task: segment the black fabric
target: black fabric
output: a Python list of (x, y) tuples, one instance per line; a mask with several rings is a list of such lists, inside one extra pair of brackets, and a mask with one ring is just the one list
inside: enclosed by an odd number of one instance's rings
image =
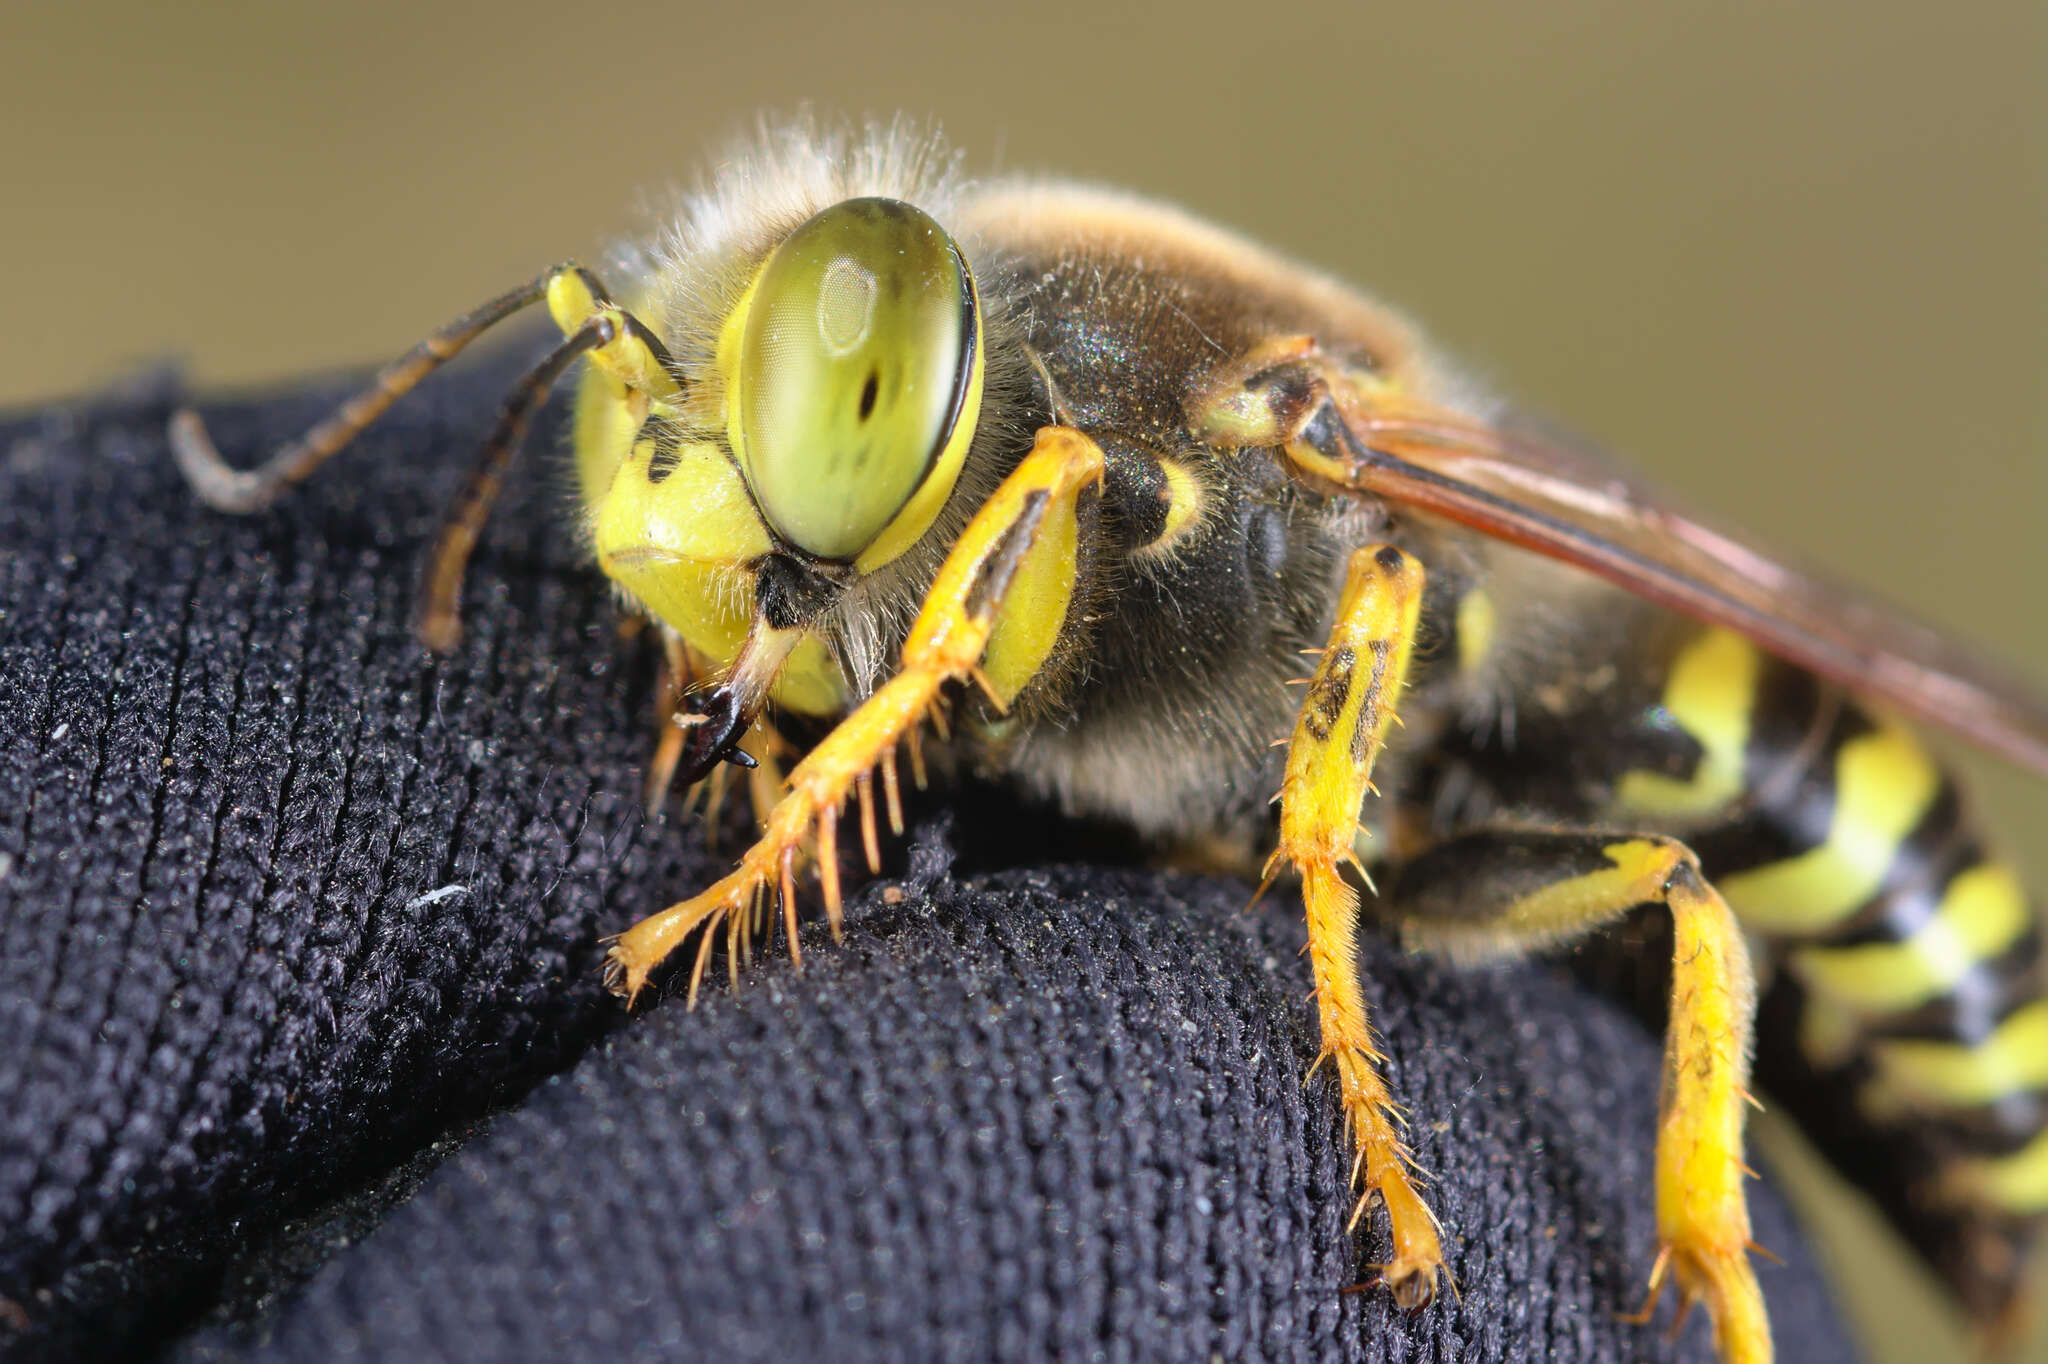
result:
[[(461, 650), (437, 662), (409, 638), (419, 549), (511, 370), (499, 362), (438, 378), (274, 514), (236, 520), (200, 510), (173, 472), (161, 434), (170, 394), (146, 389), (0, 424), (0, 1353), (11, 1359), (601, 1359), (1708, 1359), (1703, 1320), (1677, 1338), (1625, 1324), (1655, 1253), (1650, 1174), (1658, 1047), (1638, 1023), (1540, 964), (1460, 974), (1368, 941), (1364, 966), (1462, 1295), (1405, 1318), (1380, 1293), (1342, 1293), (1385, 1242), (1346, 1235), (1345, 1154), (1327, 1077), (1302, 1083), (1317, 1046), (1297, 901), (1282, 892), (1245, 914), (1248, 886), (1088, 861), (1077, 832), (984, 798), (924, 801), (888, 875), (853, 899), (844, 948), (810, 924), (801, 976), (776, 950), (688, 1013), (671, 997), (630, 1020), (598, 987), (599, 936), (707, 881), (724, 864), (686, 818), (648, 825), (638, 810), (654, 669), (648, 643), (621, 641), (603, 583), (580, 563), (548, 478), (519, 479), (471, 574)], [(1758, 1238), (1791, 1263), (1761, 1270), (1787, 1361), (1853, 1357), (1779, 1197), (1756, 1185)], [(215, 410), (220, 443), (242, 463), (322, 413), (333, 388)]]

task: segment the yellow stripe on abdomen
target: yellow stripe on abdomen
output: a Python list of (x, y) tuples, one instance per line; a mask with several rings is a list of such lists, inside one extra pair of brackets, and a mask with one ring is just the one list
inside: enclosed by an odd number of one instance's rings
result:
[(1910, 1040), (1878, 1039), (1870, 1050), (1879, 1071), (1872, 1090), (1873, 1111), (1907, 1108), (1962, 1108), (1988, 1104), (2006, 1096), (2048, 1086), (2048, 998), (2020, 1007), (1979, 1044)]
[(1686, 645), (1673, 662), (1661, 702), (1665, 715), (1701, 746), (1701, 756), (1692, 776), (1685, 780), (1654, 771), (1627, 771), (1616, 783), (1614, 800), (1617, 812), (1663, 820), (1678, 820), (1712, 815), (1730, 806), (1744, 791), (1746, 756), (1762, 657), (1745, 637), (1727, 629), (1709, 629)]
[(1792, 954), (1793, 966), (1816, 993), (1867, 1016), (1902, 1012), (1919, 1006), (1955, 988), (1974, 968), (2008, 949), (2029, 929), (2032, 912), (2023, 889), (2011, 870), (1996, 864), (1979, 864), (1956, 875), (1950, 882), (1933, 917), (1904, 941), (1800, 949)]
[(1719, 878), (1719, 887), (1747, 928), (1768, 934), (1799, 935), (1823, 932), (1869, 901), (1881, 888), (1904, 843), (1941, 793), (1942, 775), (1915, 739), (1903, 730), (1885, 726), (1844, 743), (1837, 754), (1834, 776), (1835, 804), (1826, 841), (1799, 856)]
[(2048, 1212), (2048, 1130), (2043, 1130), (2018, 1150), (2004, 1156), (1971, 1158), (1957, 1161), (1943, 1180), (1951, 1197), (1989, 1205), (2011, 1215), (2026, 1216)]
[(1492, 598), (1482, 589), (1474, 588), (1466, 592), (1459, 600), (1455, 617), (1457, 648), (1457, 665), (1462, 672), (1474, 672), (1485, 666), (1491, 656), (1497, 633), (1497, 611)]

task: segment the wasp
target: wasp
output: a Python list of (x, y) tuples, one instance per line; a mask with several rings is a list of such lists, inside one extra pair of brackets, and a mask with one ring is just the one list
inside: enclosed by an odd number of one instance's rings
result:
[[(2048, 704), (1938, 637), (1683, 514), (1615, 466), (1534, 426), (1459, 374), (1404, 317), (1344, 285), (1174, 209), (1113, 191), (1019, 179), (972, 182), (933, 139), (886, 127), (859, 134), (767, 133), (743, 150), (654, 237), (598, 272), (564, 263), (433, 333), (320, 425), (252, 470), (230, 468), (191, 411), (173, 418), (172, 445), (193, 489), (216, 509), (266, 508), (476, 336), (527, 307), (544, 305), (564, 337), (517, 385), (447, 515), (422, 585), (420, 633), (437, 650), (456, 641), (463, 570), (529, 422), (557, 382), (579, 366), (571, 437), (579, 533), (626, 607), (665, 643), (667, 686), (649, 788), (750, 768), (761, 834), (728, 876), (612, 940), (607, 979), (628, 1004), (693, 939), (692, 996), (720, 928), (733, 943), (779, 905), (794, 956), (799, 878), (814, 878), (835, 935), (842, 919), (841, 813), (854, 808), (867, 865), (879, 866), (878, 808), (902, 830), (902, 771), (983, 774), (1080, 816), (1117, 821), (1163, 848), (1218, 850), (1253, 875), (1301, 887), (1326, 1066), (1354, 1144), (1358, 1212), (1380, 1210), (1392, 1248), (1381, 1277), (1399, 1305), (1421, 1309), (1450, 1281), (1442, 1238), (1381, 1071), (1353, 938), (1366, 917), (1427, 948), (1472, 958), (1531, 952), (1657, 908), (1674, 932), (1655, 1197), (1662, 1248), (1648, 1279), (1707, 1307), (1725, 1361), (1769, 1359), (1770, 1329), (1753, 1268), (1741, 1149), (1760, 976), (1768, 981), (1765, 1067), (1840, 1098), (1835, 1153), (1879, 1151), (1888, 1211), (1966, 1305), (1985, 1320), (2009, 1316), (2048, 1201), (2048, 986), (2034, 907), (1962, 815), (1957, 787), (1897, 716), (1922, 719), (2048, 775)], [(786, 730), (820, 735), (785, 774)]]

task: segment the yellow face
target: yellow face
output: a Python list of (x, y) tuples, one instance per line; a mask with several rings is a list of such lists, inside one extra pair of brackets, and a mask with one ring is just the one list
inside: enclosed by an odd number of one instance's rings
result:
[(703, 430), (676, 411), (681, 438), (664, 446), (643, 423), (631, 390), (601, 364), (589, 367), (578, 404), (577, 450), (599, 563), (628, 592), (712, 665), (732, 664), (736, 686), (758, 673), (763, 694), (807, 713), (830, 713), (844, 701), (837, 669), (819, 641), (798, 629), (788, 584), (797, 584), (812, 614), (852, 582), (897, 558), (928, 530), (952, 491), (976, 428), (984, 375), (980, 305), (971, 273), (952, 238), (927, 213), (897, 200), (859, 197), (830, 206), (799, 226), (767, 256), (721, 328), (716, 364), (724, 398), (724, 432)]

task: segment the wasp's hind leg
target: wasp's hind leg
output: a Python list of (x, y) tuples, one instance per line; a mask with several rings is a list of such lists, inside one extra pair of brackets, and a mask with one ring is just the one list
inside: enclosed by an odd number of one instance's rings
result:
[[(983, 505), (951, 548), (907, 637), (898, 672), (837, 726), (793, 770), (760, 838), (735, 871), (702, 893), (639, 922), (615, 940), (608, 954), (607, 983), (631, 1003), (656, 967), (690, 935), (738, 918), (771, 893), (781, 899), (792, 958), (797, 958), (793, 890), (798, 861), (813, 838), (827, 912), (836, 934), (840, 924), (836, 821), (842, 803), (857, 793), (861, 799), (863, 841), (871, 863), (878, 860), (872, 772), (882, 768), (886, 796), (894, 796), (893, 761), (897, 745), (914, 737), (948, 683), (972, 679), (996, 707), (1004, 709), (1038, 670), (1068, 614), (1082, 560), (1081, 545), (1103, 474), (1103, 454), (1092, 440), (1070, 427), (1041, 429), (1032, 450)], [(694, 995), (707, 954), (701, 945), (690, 986)]]
[(1730, 1364), (1758, 1364), (1771, 1358), (1772, 1346), (1763, 1300), (1747, 1253), (1752, 1247), (1741, 1160), (1755, 991), (1744, 939), (1733, 915), (1687, 848), (1669, 837), (1485, 829), (1451, 838), (1403, 866), (1385, 898), (1412, 943), (1473, 958), (1559, 943), (1644, 905), (1663, 905), (1672, 915), (1675, 938), (1656, 1161), (1656, 1205), (1661, 1248), (1641, 1317), (1647, 1319), (1667, 1274), (1676, 1280), (1684, 1309), (1702, 1301), (1711, 1313), (1719, 1356)]
[(1363, 1186), (1354, 1222), (1377, 1195), (1388, 1212), (1394, 1254), (1379, 1270), (1399, 1306), (1418, 1309), (1433, 1300), (1443, 1264), (1437, 1225), (1412, 1176), (1412, 1160), (1397, 1130), (1396, 1105), (1377, 1068), (1382, 1058), (1375, 1045), (1356, 967), (1357, 892), (1340, 870), (1354, 861), (1359, 812), (1408, 667), (1422, 600), (1423, 572), (1418, 562), (1393, 546), (1379, 546), (1354, 553), (1330, 641), (1311, 679), (1290, 745), (1282, 793), (1279, 845), (1267, 867), (1268, 879), (1290, 867), (1302, 881), (1321, 1032), (1319, 1067), (1327, 1061), (1335, 1070), (1347, 1128), (1357, 1145), (1352, 1181)]

